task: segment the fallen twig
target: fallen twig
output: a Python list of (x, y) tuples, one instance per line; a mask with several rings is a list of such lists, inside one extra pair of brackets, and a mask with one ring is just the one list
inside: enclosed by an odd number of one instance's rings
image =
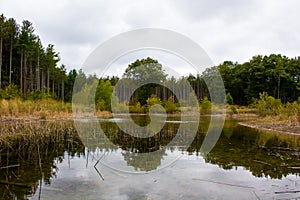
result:
[(99, 161), (103, 158), (104, 154), (98, 159), (99, 160), (95, 163), (94, 168), (102, 180), (104, 181), (104, 178), (99, 171), (96, 166), (98, 165)]
[(258, 195), (257, 195), (255, 191), (253, 191), (254, 194), (258, 200), (261, 200)]
[(201, 181), (214, 183), (224, 185), (236, 187), (247, 188), (255, 188), (251, 186), (246, 186), (233, 184), (225, 183), (212, 180), (206, 179), (193, 179), (191, 180), (196, 180)]
[(20, 166), (20, 164), (16, 164), (14, 165), (13, 165), (2, 167), (0, 169), (5, 169), (9, 168), (18, 167)]
[(0, 180), (0, 184), (8, 185), (12, 185), (22, 187), (30, 188), (34, 186), (35, 185), (33, 185), (26, 183), (22, 183), (12, 182)]
[(279, 194), (290, 193), (299, 193), (300, 191), (300, 190), (296, 190), (294, 191), (283, 191), (275, 192), (275, 194)]
[(267, 165), (269, 166), (273, 166), (272, 165), (266, 162), (261, 161), (257, 160), (253, 160), (254, 162)]
[(296, 170), (300, 170), (300, 167), (287, 167), (287, 168)]

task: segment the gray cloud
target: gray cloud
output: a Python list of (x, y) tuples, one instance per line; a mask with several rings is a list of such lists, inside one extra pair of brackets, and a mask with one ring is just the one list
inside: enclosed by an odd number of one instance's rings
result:
[(257, 1), (259, 0), (248, 1), (230, 0), (225, 2), (206, 0), (181, 1), (177, 0), (155, 1), (134, 1), (130, 0), (126, 1), (118, 0), (114, 1), (94, 0), (85, 1), (75, 0), (58, 0), (48, 1), (24, 0), (20, 2), (0, 0), (2, 11), (7, 17), (15, 17), (20, 24), (23, 19), (29, 19), (33, 24), (45, 45), (52, 42), (62, 57), (61, 63), (65, 63), (68, 69), (79, 68), (90, 53), (101, 43), (113, 36), (133, 29), (149, 27), (169, 29), (186, 35), (203, 47), (216, 64), (226, 60), (245, 61), (258, 54), (280, 53), (292, 57), (300, 55), (300, 24), (299, 20), (300, 14), (297, 10), (300, 6), (300, 2), (296, 0), (289, 0), (285, 1), (275, 0)]

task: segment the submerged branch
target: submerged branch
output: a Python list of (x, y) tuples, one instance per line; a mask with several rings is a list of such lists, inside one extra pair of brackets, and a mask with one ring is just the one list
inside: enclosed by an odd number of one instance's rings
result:
[(11, 165), (3, 167), (0, 167), (0, 169), (5, 169), (9, 168), (18, 167), (21, 165), (19, 164), (14, 164), (16, 165)]
[(208, 179), (193, 179), (191, 180), (196, 180), (206, 182), (210, 182), (212, 183), (224, 185), (236, 187), (247, 188), (251, 188), (251, 189), (255, 187), (250, 186), (246, 186), (234, 184), (227, 183), (221, 182), (216, 181)]

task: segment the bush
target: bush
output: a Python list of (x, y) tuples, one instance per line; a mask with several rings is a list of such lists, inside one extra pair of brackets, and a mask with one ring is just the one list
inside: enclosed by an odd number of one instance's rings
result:
[(260, 116), (265, 116), (272, 115), (270, 116), (279, 115), (282, 110), (282, 104), (280, 99), (276, 99), (273, 97), (268, 95), (268, 94), (264, 92), (259, 94), (260, 95), (260, 99), (257, 101), (256, 105), (257, 111)]
[(193, 92), (192, 91), (189, 95), (189, 105), (195, 107), (193, 106), (198, 106), (198, 100), (196, 94)]
[(11, 84), (9, 85), (3, 89), (0, 89), (0, 99), (14, 99), (20, 97), (20, 92), (17, 86), (13, 84)]
[(102, 111), (106, 110), (106, 106), (107, 108), (106, 103), (103, 99), (98, 99), (96, 103), (96, 109)]
[(111, 111), (115, 113), (124, 113), (128, 112), (128, 104), (127, 106), (126, 102), (121, 103), (119, 102), (119, 98), (117, 96), (113, 95), (112, 94), (111, 103), (113, 107), (111, 107)]
[(176, 105), (174, 101), (174, 97), (172, 96), (171, 95), (166, 103), (165, 101), (165, 109), (167, 113), (174, 113), (178, 111), (177, 105)]
[(203, 114), (210, 114), (211, 112), (212, 107), (212, 103), (210, 101), (207, 97), (204, 97), (204, 99), (202, 99), (200, 107), (200, 113)]
[(147, 112), (149, 112), (150, 107), (156, 104), (159, 104), (160, 106), (161, 102), (160, 99), (155, 96), (157, 95), (151, 95), (151, 97), (150, 97), (146, 100), (147, 104), (146, 103)]
[(230, 93), (227, 93), (226, 96), (226, 103), (232, 105), (234, 104), (233, 99), (233, 98)]
[(140, 102), (138, 102), (134, 105), (129, 106), (129, 112), (132, 113), (145, 113), (145, 106), (141, 106)]
[(298, 101), (294, 101), (296, 102), (290, 103), (288, 102), (285, 106), (285, 108), (283, 113), (285, 113), (289, 116), (300, 115), (300, 104), (298, 104)]
[(237, 114), (238, 113), (237, 108), (233, 105), (230, 106), (232, 112), (235, 114)]

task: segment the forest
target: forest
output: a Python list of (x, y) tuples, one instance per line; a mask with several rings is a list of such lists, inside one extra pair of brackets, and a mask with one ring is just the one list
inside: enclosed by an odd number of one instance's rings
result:
[[(43, 46), (39, 36), (35, 33), (35, 29), (30, 21), (25, 20), (19, 25), (13, 17), (8, 19), (2, 14), (0, 17), (0, 99), (7, 99), (20, 98), (24, 100), (37, 100), (45, 98), (51, 98), (71, 103), (74, 84), (76, 77), (80, 78), (85, 82), (96, 80), (99, 82), (95, 97), (95, 101), (99, 110), (110, 110), (112, 92), (118, 81), (125, 81), (131, 79), (142, 79), (144, 78), (138, 70), (146, 71), (153, 68), (152, 75), (159, 78), (165, 84), (171, 86), (176, 85), (183, 93), (185, 90), (179, 86), (183, 80), (188, 80), (194, 91), (199, 102), (206, 98), (209, 99), (209, 93), (204, 80), (213, 76), (218, 71), (223, 79), (227, 95), (230, 100), (229, 104), (248, 105), (259, 99), (261, 94), (266, 94), (280, 100), (283, 103), (292, 102), (297, 100), (300, 94), (300, 85), (299, 81), (300, 71), (300, 57), (290, 58), (280, 54), (262, 55), (255, 55), (249, 61), (242, 63), (231, 61), (226, 61), (216, 66), (206, 69), (202, 74), (190, 74), (189, 76), (179, 78), (169, 77), (164, 72), (160, 63), (156, 60), (152, 58), (137, 59), (134, 63), (129, 64), (122, 77), (105, 77), (97, 78), (96, 75), (87, 75), (81, 70), (73, 69), (67, 72), (67, 67), (63, 64), (58, 66), (61, 54), (55, 50), (54, 44), (50, 44)], [(131, 98), (129, 103), (136, 105), (138, 103), (142, 106), (147, 104), (147, 99), (154, 96), (159, 100), (166, 102), (169, 100), (176, 102), (180, 101), (168, 88), (160, 85), (147, 84), (138, 89)], [(122, 94), (118, 94), (119, 100), (122, 101)], [(190, 95), (189, 92), (185, 92), (185, 96)], [(123, 88), (122, 90), (126, 93), (126, 88)], [(141, 66), (145, 68), (139, 68), (136, 66)], [(74, 92), (79, 89), (74, 88)], [(125, 87), (126, 84), (121, 84)]]

